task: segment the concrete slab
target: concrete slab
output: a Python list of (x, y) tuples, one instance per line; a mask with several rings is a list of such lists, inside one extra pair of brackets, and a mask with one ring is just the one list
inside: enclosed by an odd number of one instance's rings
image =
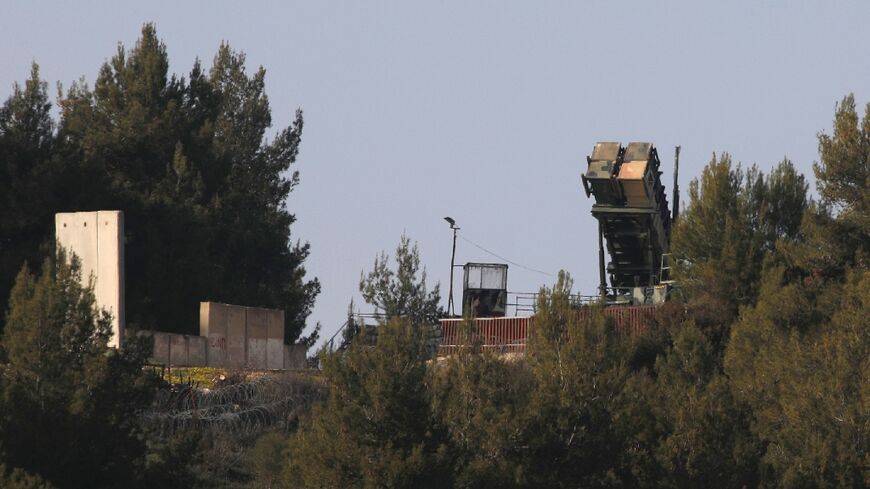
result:
[(97, 212), (77, 212), (75, 213), (59, 213), (55, 215), (56, 227), (56, 238), (59, 245), (67, 249), (67, 253), (74, 253), (80, 261), (83, 280), (86, 284), (91, 274), (95, 274), (98, 267)]
[(125, 281), (124, 270), (125, 266), (124, 245), (124, 226), (123, 213), (119, 211), (97, 211), (96, 216), (98, 261), (96, 272), (95, 294), (98, 304), (113, 315), (113, 336), (110, 342), (110, 346), (117, 347), (122, 344), (125, 326)]
[(226, 362), (227, 366), (241, 368), (245, 367), (246, 363), (246, 308), (241, 306), (227, 306), (227, 326), (226, 345), (227, 353)]
[(202, 302), (200, 305), (200, 336), (207, 339), (206, 348), (206, 362), (208, 366), (217, 367), (222, 367), (227, 366), (228, 362), (227, 347), (227, 331), (228, 311), (231, 306), (224, 304), (209, 302)]
[(145, 335), (152, 336), (154, 340), (154, 344), (151, 362), (164, 365), (169, 365), (169, 334), (156, 332), (141, 332)]
[(188, 346), (188, 366), (195, 367), (202, 367), (207, 365), (207, 338), (200, 336), (187, 336)]
[(258, 308), (247, 308), (246, 312), (247, 316), (247, 367), (255, 369), (267, 369), (267, 356), (268, 320), (269, 310)]
[(283, 340), (269, 339), (266, 340), (266, 369), (279, 370), (284, 368), (283, 347), (284, 347)]
[(114, 334), (107, 344), (116, 348), (122, 343), (125, 324), (124, 273), (124, 227), (123, 214), (121, 211), (57, 213), (55, 217), (57, 243), (80, 259), (83, 285), (89, 285), (93, 279), (94, 294), (97, 306), (110, 312), (113, 316), (112, 326)]
[(275, 309), (267, 309), (266, 317), (267, 321), (266, 360), (266, 368), (271, 369), (283, 369), (283, 363), (284, 311)]
[(279, 340), (283, 342), (284, 338), (284, 311), (277, 309), (260, 309), (266, 313), (267, 331), (267, 338)]
[(187, 337), (184, 335), (167, 333), (169, 337), (169, 353), (170, 365), (175, 366), (186, 366), (188, 363), (188, 344)]
[(284, 351), (284, 369), (301, 369), (306, 367), (306, 360), (307, 348), (303, 345), (295, 344), (293, 345), (284, 345), (283, 349)]

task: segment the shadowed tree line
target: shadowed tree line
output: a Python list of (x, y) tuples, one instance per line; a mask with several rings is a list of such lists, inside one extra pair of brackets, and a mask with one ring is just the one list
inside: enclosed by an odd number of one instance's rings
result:
[(0, 108), (0, 257), (0, 299), (6, 303), (16, 274), (26, 260), (34, 271), (53, 247), (55, 212), (119, 209), (125, 212), (127, 319), (133, 327), (188, 333), (198, 332), (198, 302), (208, 300), (285, 309), (285, 340), (292, 343), (300, 336), (320, 286), (317, 280), (306, 280), (303, 263), (309, 252), (308, 244), (294, 243), (289, 230), (295, 219), (284, 203), (300, 179), (294, 168), (304, 123), (299, 110), (292, 124), (267, 136), (272, 123), (263, 67), (248, 75), (244, 54), (222, 43), (209, 69), (197, 60), (186, 78), (169, 73), (168, 51), (149, 23), (132, 49), (121, 46), (100, 69), (91, 87), (82, 78), (64, 90), (58, 88), (56, 111), (35, 63), (27, 81), (13, 87), (13, 93)]

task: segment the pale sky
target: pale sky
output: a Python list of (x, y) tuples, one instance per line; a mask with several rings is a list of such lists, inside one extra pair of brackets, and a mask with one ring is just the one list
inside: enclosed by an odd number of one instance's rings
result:
[[(786, 155), (811, 179), (811, 164), (818, 158), (816, 134), (830, 130), (835, 103), (850, 92), (862, 108), (870, 99), (870, 2), (743, 1), (739, 2), (484, 1), (480, 2), (159, 2), (2, 2), (0, 8), (0, 98), (9, 97), (13, 83), (27, 78), (31, 61), (39, 62), (44, 79), (66, 85), (82, 76), (92, 84), (101, 64), (113, 55), (119, 42), (132, 48), (144, 22), (154, 22), (168, 49), (172, 71), (186, 76), (198, 56), (208, 67), (222, 39), (247, 54), (249, 72), (263, 65), (276, 128), (288, 125), (297, 106), (305, 112), (305, 130), (297, 166), (302, 180), (287, 202), (298, 219), (292, 230), (294, 237), (311, 243), (307, 275), (320, 278), (323, 287), (308, 326), (320, 321), (327, 339), (343, 322), (350, 299), (367, 311), (357, 292), (358, 279), (380, 250), (393, 251), (403, 231), (418, 242), (430, 283), (440, 282), (446, 306), (452, 234), (442, 217), (453, 216), (467, 238), (521, 265), (553, 273), (564, 268), (575, 277), (575, 291), (593, 295), (597, 282), (596, 226), (579, 180), (595, 141), (651, 141), (658, 145), (669, 193), (674, 145), (681, 145), (681, 187), (685, 204), (688, 185), (715, 153), (730, 152), (735, 160), (769, 169)], [(555, 279), (511, 265), (508, 280), (509, 291), (532, 292)], [(460, 240), (457, 245), (457, 263), (501, 261)]]

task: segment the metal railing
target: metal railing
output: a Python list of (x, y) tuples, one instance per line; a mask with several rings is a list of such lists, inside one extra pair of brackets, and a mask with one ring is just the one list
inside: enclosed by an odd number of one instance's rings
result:
[(329, 352), (333, 352), (342, 347), (344, 343), (344, 331), (350, 326), (359, 327), (367, 325), (366, 319), (372, 319), (376, 321), (383, 321), (389, 318), (385, 314), (376, 312), (374, 313), (356, 313), (349, 317), (331, 337), (324, 343)]
[[(604, 295), (591, 295), (573, 294), (569, 296), (570, 302), (578, 306), (589, 305), (602, 305), (607, 306), (653, 304), (661, 302), (665, 297), (656, 295), (656, 287), (643, 287), (639, 288), (625, 287), (607, 287)], [(529, 315), (536, 314), (539, 293), (515, 292), (508, 292), (507, 315), (512, 311), (514, 316)]]
[[(535, 314), (537, 309), (538, 293), (514, 292), (508, 292), (507, 312), (513, 310), (514, 316), (529, 315)], [(588, 305), (600, 303), (601, 298), (598, 296), (594, 296), (577, 294), (573, 294), (568, 297), (570, 301), (578, 305)]]
[[(570, 302), (577, 306), (600, 305), (606, 306), (635, 305), (647, 305), (658, 304), (664, 301), (667, 291), (674, 286), (670, 284), (654, 287), (606, 287), (604, 295), (593, 295), (573, 294), (569, 296)], [(372, 320), (376, 323), (389, 319), (384, 313), (356, 313), (343, 323), (335, 333), (325, 342), (325, 346), (329, 352), (333, 352), (346, 346), (344, 335), (346, 329), (350, 327), (375, 326), (366, 319)], [(508, 292), (505, 310), (505, 316), (512, 317), (531, 316), (536, 315), (539, 293), (529, 292)], [(432, 332), (440, 340), (440, 332)]]

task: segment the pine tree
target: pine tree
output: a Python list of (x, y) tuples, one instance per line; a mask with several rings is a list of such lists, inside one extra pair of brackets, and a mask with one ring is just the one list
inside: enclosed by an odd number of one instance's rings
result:
[(433, 424), (430, 408), (430, 394), (427, 383), (425, 345), (418, 328), (414, 328), (406, 319), (394, 318), (381, 326), (376, 346), (372, 347), (360, 335), (345, 352), (327, 354), (323, 356), (324, 375), (329, 388), (329, 398), (325, 404), (315, 409), (291, 441), (286, 477), (287, 484), (303, 487), (398, 488), (443, 487), (447, 472), (443, 466), (442, 436)]
[(388, 318), (404, 317), (413, 325), (417, 326), (437, 324), (438, 319), (442, 314), (439, 304), (440, 296), (438, 283), (431, 292), (427, 289), (425, 268), (420, 269), (420, 258), (417, 244), (412, 245), (409, 237), (403, 235), (396, 249), (395, 256), (396, 270), (391, 269), (389, 265), (389, 256), (383, 252), (375, 259), (373, 270), (366, 275), (361, 275), (359, 289), (366, 302), (374, 306)]
[(863, 121), (859, 120), (853, 95), (848, 95), (838, 104), (834, 120), (833, 135), (819, 134), (819, 145), (820, 161), (814, 165), (819, 191), (824, 203), (833, 207), (840, 220), (857, 231), (859, 244), (863, 242), (862, 251), (868, 251), (870, 236), (870, 103), (867, 104)]
[(755, 420), (753, 430), (766, 447), (762, 463), (763, 483), (772, 486), (795, 487), (864, 487), (869, 479), (868, 464), (866, 390), (870, 342), (866, 333), (870, 277), (866, 268), (867, 244), (866, 222), (867, 210), (867, 127), (860, 127), (853, 97), (847, 96), (836, 108), (833, 136), (819, 135), (820, 162), (814, 166), (822, 202), (810, 204), (802, 218), (797, 240), (776, 242), (782, 259), (767, 261), (763, 269), (757, 303), (745, 309), (732, 331), (725, 357), (725, 367), (737, 397), (751, 406)]
[(155, 385), (142, 368), (151, 347), (146, 341), (132, 338), (121, 352), (107, 348), (106, 342), (111, 333), (110, 316), (95, 309), (92, 289), (80, 286), (80, 270), (76, 259), (68, 264), (65, 253), (60, 249), (56, 260), (46, 259), (39, 277), (32, 275), (25, 266), (20, 272), (10, 298), (7, 326), (0, 343), (6, 360), (0, 371), (0, 445), (6, 449), (4, 460), (6, 464), (41, 476), (59, 488), (118, 487), (134, 485), (143, 474), (145, 449), (136, 413), (149, 402)]
[(523, 419), (525, 449), (521, 483), (533, 487), (611, 487), (619, 485), (638, 485), (646, 469), (635, 463), (642, 458), (651, 458), (637, 413), (632, 391), (627, 388), (633, 377), (628, 365), (632, 350), (630, 338), (616, 331), (600, 311), (592, 310), (583, 315), (570, 301), (571, 279), (561, 272), (553, 290), (542, 290), (538, 300), (537, 311), (527, 347), (526, 360), (533, 375), (535, 386), (531, 394), (527, 414)]
[(522, 451), (520, 436), (523, 430), (522, 421), (533, 385), (533, 380), (527, 367), (523, 362), (501, 358), (490, 350), (482, 348), (474, 329), (474, 323), (469, 319), (463, 323), (461, 337), (466, 338), (464, 347), (441, 364), (431, 369), (432, 383), (433, 415), (447, 433), (447, 449), (452, 476), (452, 488), (497, 488), (522, 487), (517, 482), (523, 478), (521, 471)]
[(2, 464), (0, 464), (0, 487), (7, 489), (55, 489), (50, 484), (44, 481), (41, 477), (32, 475), (25, 472), (20, 469), (15, 469), (9, 470)]
[(800, 227), (808, 202), (806, 182), (789, 160), (783, 159), (767, 177), (754, 165), (745, 171), (738, 165), (733, 167), (729, 154), (724, 154), (706, 166), (700, 179), (691, 182), (689, 193), (690, 200), (674, 231), (672, 249), (677, 259), (677, 277), (688, 296), (688, 304), (697, 323), (711, 338), (717, 351), (722, 351), (731, 324), (737, 319), (740, 307), (755, 303), (763, 264), (779, 255), (779, 247), (800, 241)]
[(748, 405), (737, 400), (734, 395), (728, 377), (722, 374), (720, 359), (709, 340), (691, 320), (676, 327), (671, 348), (658, 358), (655, 367), (655, 388), (649, 391), (658, 422), (662, 427), (661, 443), (655, 452), (663, 467), (660, 487), (757, 487), (759, 480), (758, 468), (763, 446), (750, 429), (752, 413)]
[[(63, 193), (57, 184), (61, 179), (59, 168), (53, 154), (56, 144), (54, 131), (55, 125), (51, 117), (51, 105), (48, 98), (47, 85), (40, 77), (38, 65), (34, 63), (31, 68), (30, 78), (22, 85), (14, 84), (12, 94), (0, 108), (0, 206), (3, 210), (0, 214), (0, 301), (7, 301), (17, 272), (25, 261), (38, 264), (48, 247), (47, 237), (53, 230), (53, 209), (57, 207)], [(0, 334), (3, 330), (4, 318), (0, 313)]]
[(280, 130), (270, 142), (266, 137), (271, 124), (271, 111), (265, 91), (265, 70), (261, 68), (251, 76), (246, 73), (245, 56), (222, 43), (207, 74), (197, 60), (187, 80), (169, 74), (167, 50), (151, 24), (146, 24), (133, 50), (122, 48), (102, 67), (92, 90), (83, 83), (75, 83), (60, 102), (62, 115), (59, 131), (64, 144), (60, 151), (81, 180), (81, 191), (63, 204), (78, 209), (118, 208), (125, 211), (127, 248), (128, 321), (137, 326), (182, 332), (196, 332), (198, 302), (208, 300), (285, 309), (285, 342), (298, 339), (320, 287), (316, 279), (306, 281), (303, 264), (309, 252), (308, 244), (292, 243), (290, 228), (295, 219), (286, 206), (286, 199), (299, 181), (298, 173), (290, 170), (298, 154), (303, 123), (300, 111), (291, 126)]
[(804, 246), (796, 246), (790, 250), (796, 265), (824, 277), (842, 278), (849, 267), (856, 266), (867, 268), (870, 258), (870, 103), (868, 103), (863, 121), (859, 119), (853, 95), (848, 95), (837, 106), (834, 119), (832, 136), (822, 132), (818, 137), (820, 161), (813, 165), (821, 201), (802, 225), (809, 242)]
[(866, 328), (870, 310), (870, 272), (851, 272), (843, 288), (832, 282), (820, 290), (813, 283), (789, 282), (784, 267), (769, 270), (757, 306), (748, 309), (734, 329), (726, 355), (726, 369), (740, 397), (751, 405), (755, 417), (754, 430), (767, 446), (764, 461), (770, 469), (772, 483), (789, 487), (808, 485), (815, 487), (862, 487), (870, 474), (867, 470), (869, 413), (866, 408), (870, 344)]

